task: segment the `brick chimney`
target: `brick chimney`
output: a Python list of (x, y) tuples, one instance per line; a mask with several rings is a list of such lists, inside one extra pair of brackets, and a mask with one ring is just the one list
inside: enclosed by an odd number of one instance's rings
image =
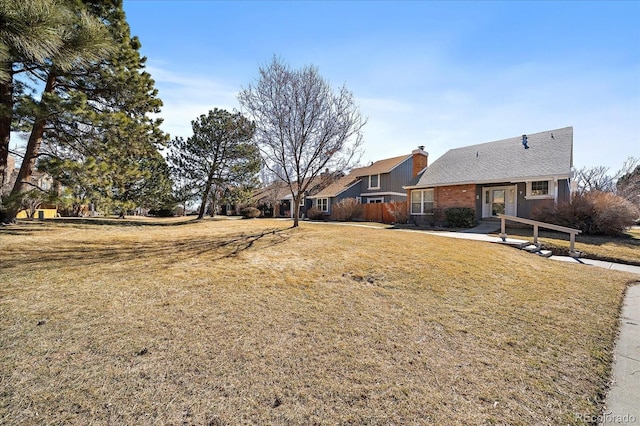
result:
[(418, 146), (418, 148), (412, 151), (413, 160), (412, 163), (412, 177), (414, 177), (427, 166), (428, 160), (428, 152), (424, 151), (425, 146)]

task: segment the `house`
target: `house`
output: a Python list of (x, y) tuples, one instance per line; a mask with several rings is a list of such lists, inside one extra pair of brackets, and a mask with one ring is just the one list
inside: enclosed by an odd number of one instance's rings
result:
[[(292, 217), (293, 213), (292, 205), (293, 197), (287, 184), (281, 181), (275, 181), (255, 193), (253, 200), (258, 209), (262, 211), (264, 216)], [(302, 186), (308, 181), (310, 181), (305, 192), (300, 201), (300, 215), (304, 217), (307, 210), (313, 206), (312, 196), (345, 175), (341, 171), (331, 172), (327, 169), (314, 179), (305, 179)]]
[(331, 206), (347, 198), (354, 198), (363, 204), (374, 203), (406, 202), (407, 194), (403, 187), (406, 183), (419, 174), (427, 165), (428, 153), (424, 151), (424, 147), (420, 146), (410, 154), (377, 161), (368, 166), (354, 169), (348, 174), (309, 198), (313, 199), (313, 205), (327, 215), (331, 215)]
[(494, 217), (500, 213), (529, 219), (533, 211), (538, 208), (570, 199), (570, 182), (573, 164), (573, 127), (558, 129), (449, 150), (423, 171), (405, 187), (410, 204), (411, 220), (418, 225), (432, 223), (435, 214), (451, 207), (466, 207), (474, 209), (477, 220)]

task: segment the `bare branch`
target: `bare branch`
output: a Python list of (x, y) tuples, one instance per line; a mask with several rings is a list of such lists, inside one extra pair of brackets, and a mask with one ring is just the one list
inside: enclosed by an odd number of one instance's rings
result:
[(294, 226), (298, 226), (299, 201), (312, 182), (326, 169), (343, 170), (353, 165), (359, 158), (363, 141), (362, 129), (367, 122), (361, 116), (352, 94), (343, 86), (335, 94), (329, 83), (319, 75), (317, 68), (310, 66), (297, 70), (292, 70), (275, 56), (268, 66), (259, 68), (260, 76), (256, 83), (241, 91), (238, 97), (243, 108), (256, 124), (256, 133), (254, 138), (262, 156), (265, 168), (287, 184), (295, 205)]

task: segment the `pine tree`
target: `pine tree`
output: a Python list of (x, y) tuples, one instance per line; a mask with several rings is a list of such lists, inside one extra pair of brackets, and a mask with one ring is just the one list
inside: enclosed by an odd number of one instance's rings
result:
[(178, 137), (171, 141), (171, 152), (168, 157), (175, 174), (181, 177), (187, 192), (199, 195), (201, 202), (198, 219), (202, 219), (206, 211), (207, 201), (212, 200), (212, 215), (215, 214), (216, 194), (225, 192), (228, 187), (243, 188), (251, 186), (255, 181), (260, 168), (260, 159), (258, 150), (251, 140), (254, 133), (254, 124), (237, 112), (231, 113), (225, 110), (215, 108), (206, 115), (202, 115), (192, 122), (193, 136), (185, 139)]
[(37, 70), (55, 83), (55, 90), (43, 94), (42, 100), (38, 103), (27, 97), (21, 97), (15, 110), (17, 115), (29, 117), (24, 123), (31, 127), (31, 138), (34, 142), (35, 150), (28, 149), (26, 158), (32, 160), (11, 193), (15, 196), (24, 191), (29, 172), (37, 157), (41, 167), (46, 169), (75, 195), (76, 202), (86, 204), (90, 202), (99, 203), (102, 209), (124, 211), (136, 205), (152, 208), (169, 201), (171, 184), (167, 166), (157, 149), (166, 144), (168, 137), (158, 128), (162, 121), (149, 118), (147, 114), (159, 112), (162, 105), (151, 77), (144, 69), (146, 59), (139, 54), (140, 42), (136, 37), (131, 37), (120, 0), (103, 1), (87, 0), (83, 2), (83, 15), (95, 17), (97, 22), (106, 23), (111, 47), (110, 54), (102, 59), (94, 58), (88, 61), (79, 61), (68, 71), (53, 69)]
[[(14, 98), (21, 94), (24, 85), (14, 79), (35, 64), (43, 65), (46, 59), (56, 55), (60, 50), (63, 44), (63, 34), (60, 30), (67, 16), (66, 9), (57, 6), (53, 0), (26, 0), (22, 1), (8, 0), (0, 0), (0, 191), (4, 186), (7, 170), (12, 119), (14, 112)], [(0, 201), (3, 194), (0, 192)]]

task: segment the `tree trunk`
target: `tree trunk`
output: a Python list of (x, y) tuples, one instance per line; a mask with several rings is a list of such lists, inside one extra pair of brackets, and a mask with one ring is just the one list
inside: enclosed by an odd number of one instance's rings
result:
[(299, 226), (299, 222), (300, 200), (300, 194), (297, 195), (293, 197), (293, 201), (294, 205), (290, 207), (293, 214), (293, 226), (291, 227), (297, 227)]
[(208, 200), (209, 194), (211, 188), (211, 184), (208, 183), (206, 186), (205, 191), (202, 198), (202, 202), (200, 207), (199, 212), (197, 219), (198, 220), (204, 219), (203, 218), (206, 211), (206, 205)]
[[(44, 130), (48, 117), (44, 115), (35, 119), (31, 133), (28, 142), (26, 151), (15, 183), (11, 192), (12, 198), (18, 198), (19, 194), (29, 187), (30, 180), (32, 175), (43, 138)], [(42, 104), (46, 95), (54, 91), (56, 83), (56, 74), (51, 70), (48, 75), (41, 102)], [(13, 220), (18, 211), (14, 208), (10, 208), (7, 213), (8, 219)]]
[(12, 64), (8, 62), (2, 65), (11, 78), (6, 82), (0, 82), (0, 198), (2, 195), (2, 190), (9, 175), (12, 171), (7, 170), (11, 127), (11, 122), (13, 111), (13, 81)]
[(212, 193), (212, 198), (211, 196), (212, 201), (211, 205), (212, 207), (211, 212), (211, 216), (212, 218), (215, 217), (216, 213), (216, 200), (217, 202), (216, 196), (216, 192), (217, 192), (214, 188), (214, 190)]

